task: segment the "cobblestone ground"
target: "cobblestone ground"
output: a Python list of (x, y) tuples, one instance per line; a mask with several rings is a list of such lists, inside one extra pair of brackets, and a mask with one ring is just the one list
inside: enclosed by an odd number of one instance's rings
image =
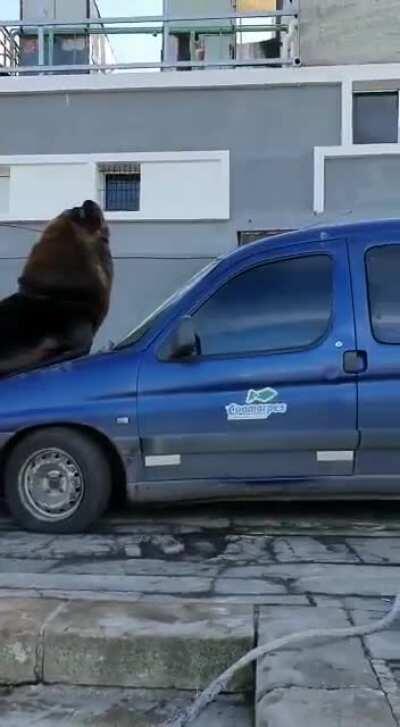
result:
[[(203, 599), (254, 604), (261, 641), (315, 625), (334, 626), (363, 623), (379, 617), (389, 608), (393, 597), (400, 589), (400, 503), (359, 504), (355, 503), (284, 505), (262, 503), (255, 505), (214, 505), (179, 509), (135, 511), (105, 518), (90, 534), (56, 537), (23, 533), (12, 526), (6, 517), (0, 518), (0, 598), (18, 595), (88, 599), (165, 601)], [(312, 645), (308, 651), (284, 652), (271, 656), (257, 666), (257, 725), (279, 727), (293, 724), (286, 717), (290, 708), (300, 724), (331, 726), (352, 724), (357, 719), (364, 725), (400, 726), (400, 626), (390, 632), (338, 645)]]

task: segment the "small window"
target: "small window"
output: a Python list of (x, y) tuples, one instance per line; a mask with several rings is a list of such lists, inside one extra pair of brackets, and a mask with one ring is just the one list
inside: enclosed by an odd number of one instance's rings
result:
[(175, 33), (174, 35), (177, 44), (176, 51), (176, 59), (178, 62), (191, 60), (191, 38), (190, 33), (187, 32)]
[(135, 163), (113, 164), (100, 165), (100, 170), (102, 182), (102, 188), (103, 206), (106, 211), (140, 211), (140, 198), (141, 182), (140, 165)]
[(251, 269), (232, 279), (216, 292), (197, 312), (194, 317), (195, 327), (199, 337), (202, 355), (225, 355), (301, 349), (314, 345), (326, 334), (330, 323), (333, 297), (332, 260), (328, 255), (313, 255), (272, 262)]
[(292, 231), (289, 229), (269, 229), (267, 230), (243, 231), (238, 232), (238, 241), (239, 247), (268, 237), (272, 237)]
[(355, 94), (353, 100), (354, 144), (389, 143), (397, 143), (399, 139), (399, 96), (398, 92), (379, 92), (374, 93), (363, 93)]
[(386, 245), (381, 247), (376, 247), (369, 250), (366, 256), (367, 274), (371, 324), (374, 336), (380, 343), (395, 344), (400, 344), (400, 245)]

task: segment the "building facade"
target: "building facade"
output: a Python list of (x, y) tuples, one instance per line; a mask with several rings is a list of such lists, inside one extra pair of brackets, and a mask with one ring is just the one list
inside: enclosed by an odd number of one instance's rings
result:
[[(252, 55), (258, 62), (250, 68), (236, 39), (236, 20), (223, 18), (222, 55), (216, 54), (214, 29), (217, 15), (228, 16), (227, 6), (213, 11), (191, 31), (190, 20), (181, 21), (184, 2), (175, 3), (162, 48), (177, 69), (151, 73), (52, 73), (10, 74), (0, 78), (0, 295), (10, 294), (31, 246), (48, 218), (90, 196), (103, 204), (111, 228), (116, 274), (111, 312), (97, 339), (97, 347), (120, 338), (177, 287), (213, 259), (262, 236), (290, 229), (345, 220), (399, 216), (398, 192), (400, 175), (399, 113), (400, 67), (396, 38), (400, 17), (396, 2), (366, 0), (303, 0), (299, 7), (289, 0), (280, 3), (265, 1), (263, 13), (271, 13), (259, 22), (272, 26), (265, 39), (245, 40), (243, 46), (261, 44), (268, 56)], [(300, 41), (289, 51), (280, 26), (284, 24)], [(195, 2), (187, 16), (199, 17)], [(189, 29), (189, 38), (178, 38)]]

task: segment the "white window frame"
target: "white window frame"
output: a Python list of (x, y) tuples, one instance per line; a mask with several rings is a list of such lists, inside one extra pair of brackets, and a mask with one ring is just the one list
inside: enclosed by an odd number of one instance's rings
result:
[(108, 214), (112, 212), (129, 212), (134, 214), (141, 211), (142, 205), (141, 185), (140, 183), (139, 204), (138, 210), (108, 210), (106, 206), (106, 182), (107, 176), (111, 174), (115, 175), (134, 174), (139, 175), (141, 183), (142, 167), (141, 162), (123, 162), (113, 162), (97, 163), (97, 179), (98, 199), (105, 213)]
[[(400, 143), (400, 89), (379, 89), (375, 88), (374, 90), (367, 90), (369, 89), (352, 91), (352, 130), (351, 128), (352, 136), (352, 143), (354, 144), (353, 114), (354, 112), (354, 99), (355, 95), (362, 95), (363, 93), (371, 95), (374, 94), (378, 95), (384, 93), (388, 93), (397, 94), (398, 107), (397, 118), (397, 143)], [(364, 145), (367, 146), (372, 146), (370, 145)]]
[(361, 145), (352, 145), (347, 147), (341, 146), (319, 147), (315, 148), (314, 153), (314, 214), (321, 214), (325, 212), (325, 176), (326, 160), (344, 158), (351, 158), (384, 157), (388, 156), (393, 157), (400, 157), (400, 144), (363, 144)]
[[(314, 214), (319, 215), (325, 213), (326, 192), (325, 188), (326, 178), (326, 161), (330, 159), (351, 158), (383, 157), (390, 156), (395, 157), (400, 156), (400, 63), (389, 67), (381, 67), (370, 68), (366, 66), (346, 69), (344, 76), (341, 82), (341, 146), (314, 147), (314, 179), (313, 208)], [(399, 93), (398, 138), (398, 142), (393, 144), (382, 143), (372, 144), (354, 144), (353, 113), (354, 94), (363, 92), (368, 93), (390, 91)]]

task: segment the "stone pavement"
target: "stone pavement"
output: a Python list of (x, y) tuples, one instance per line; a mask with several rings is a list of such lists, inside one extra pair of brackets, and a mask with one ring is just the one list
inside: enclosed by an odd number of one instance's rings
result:
[[(400, 622), (399, 627), (383, 634), (361, 639), (355, 638), (344, 641), (316, 640), (295, 648), (287, 648), (260, 659), (257, 666), (256, 705), (256, 727), (296, 727), (305, 723), (310, 727), (325, 727), (350, 726), (359, 722), (364, 726), (396, 727), (400, 716), (396, 695), (398, 691), (394, 674), (391, 670), (390, 655), (386, 652), (386, 660), (376, 660), (376, 656), (384, 651), (375, 644), (371, 647), (370, 639), (377, 639), (381, 642), (394, 644), (391, 655), (400, 651)], [(300, 630), (314, 628), (335, 628), (368, 623), (370, 619), (378, 619), (384, 615), (384, 609), (377, 603), (373, 611), (333, 607), (299, 608), (295, 611), (287, 607), (277, 610), (270, 607), (261, 609), (259, 627), (259, 643)]]
[[(57, 686), (48, 687), (38, 686), (29, 686), (7, 691), (0, 695), (0, 724), (6, 727), (92, 727), (157, 727), (189, 704), (194, 695), (189, 692), (173, 692), (165, 690), (98, 689)], [(243, 697), (223, 696), (193, 723), (193, 727), (252, 727), (252, 704)]]
[[(181, 510), (149, 511), (105, 519), (90, 535), (53, 537), (23, 533), (12, 527), (7, 519), (0, 519), (0, 641), (3, 645), (0, 682), (38, 681), (68, 684), (71, 705), (81, 685), (108, 687), (105, 711), (120, 709), (115, 687), (127, 687), (133, 701), (144, 687), (151, 702), (154, 688), (196, 690), (253, 644), (310, 627), (361, 624), (381, 617), (400, 588), (400, 505), (394, 504), (264, 505), (214, 505)], [(400, 623), (389, 632), (347, 642), (315, 643), (269, 655), (258, 663), (255, 684), (248, 675), (231, 688), (242, 690), (255, 688), (256, 727), (352, 727), (357, 720), (364, 726), (400, 727)], [(0, 698), (0, 711), (9, 709), (13, 698), (18, 701), (21, 718), (54, 698), (56, 686), (30, 693), (19, 687), (7, 697)], [(131, 723), (127, 706), (127, 723), (151, 727), (158, 723), (147, 716)], [(103, 722), (100, 715), (91, 723), (83, 716), (78, 724), (122, 724), (126, 722)], [(12, 623), (22, 638), (6, 640)], [(247, 724), (242, 712), (230, 722), (240, 727)], [(19, 721), (14, 724), (52, 724), (38, 717), (37, 722)], [(223, 715), (205, 724), (225, 725)], [(30, 671), (18, 680), (18, 669)]]

